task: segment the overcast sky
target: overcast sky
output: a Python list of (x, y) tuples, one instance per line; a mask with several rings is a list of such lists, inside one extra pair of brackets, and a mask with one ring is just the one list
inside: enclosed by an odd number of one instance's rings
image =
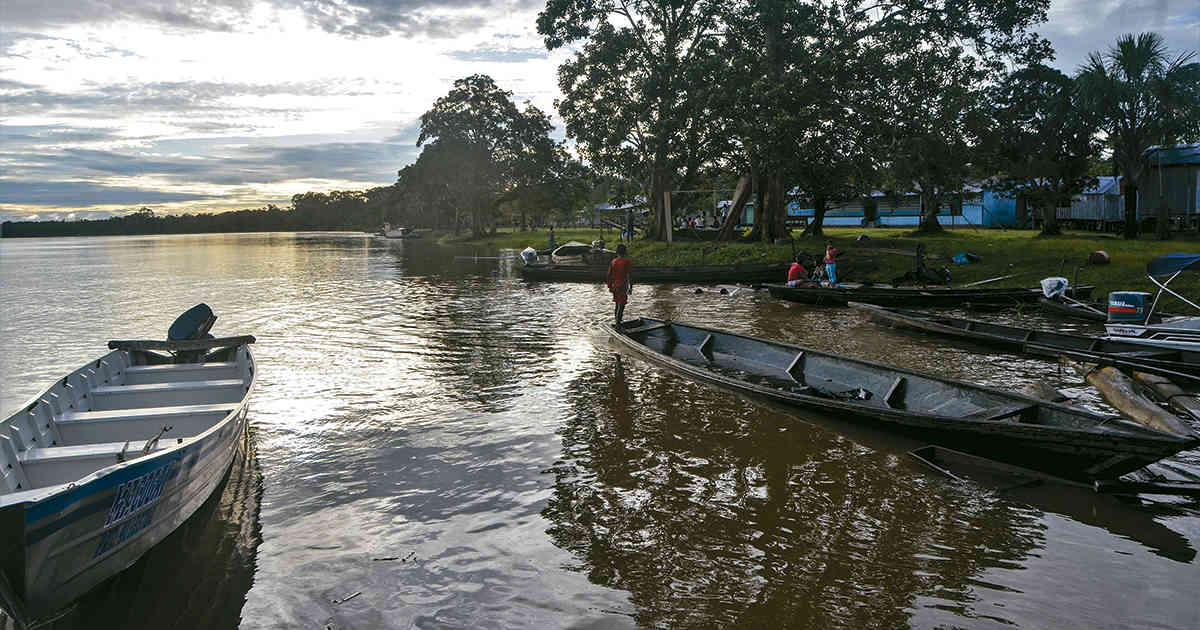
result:
[[(0, 219), (103, 216), (147, 205), (159, 212), (210, 211), (286, 204), (294, 193), (363, 188), (394, 183), (397, 170), (415, 159), (416, 119), (458, 78), (477, 72), (491, 74), (501, 86), (553, 115), (556, 69), (566, 53), (545, 51), (533, 24), (544, 3), (534, 0), (119, 0), (0, 0)], [(1059, 68), (1071, 73), (1090, 51), (1105, 48), (1122, 32), (1159, 31), (1173, 50), (1200, 49), (1200, 0), (1053, 0), (1049, 22), (1038, 30), (1056, 45)]]

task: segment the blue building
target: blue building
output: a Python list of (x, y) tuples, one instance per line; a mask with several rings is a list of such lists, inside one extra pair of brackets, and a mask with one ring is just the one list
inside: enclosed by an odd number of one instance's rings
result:
[[(1023, 204), (1019, 204), (1015, 198), (978, 187), (969, 187), (966, 191), (945, 201), (938, 215), (939, 222), (945, 227), (1022, 227), (1027, 223), (1028, 215)], [(919, 226), (922, 204), (920, 196), (912, 193), (891, 195), (875, 191), (870, 197), (827, 206), (824, 222), (825, 226), (865, 226), (872, 222), (878, 227)], [(814, 217), (814, 209), (806, 203), (793, 202), (788, 205), (788, 220), (805, 223)], [(873, 217), (869, 210), (874, 207)]]

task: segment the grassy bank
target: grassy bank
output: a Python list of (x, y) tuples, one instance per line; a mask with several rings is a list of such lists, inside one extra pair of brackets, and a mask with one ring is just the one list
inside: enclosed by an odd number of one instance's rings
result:
[[(1074, 282), (1078, 267), (1078, 284), (1095, 284), (1097, 297), (1113, 290), (1154, 290), (1145, 276), (1145, 263), (1159, 254), (1181, 251), (1200, 252), (1200, 242), (1179, 238), (1166, 242), (1148, 239), (1129, 241), (1114, 236), (1082, 232), (1047, 238), (1038, 237), (1036, 231), (955, 229), (938, 236), (917, 236), (908, 228), (827, 228), (826, 235), (844, 254), (839, 260), (839, 276), (848, 281), (886, 282), (914, 268), (916, 244), (925, 242), (929, 267), (949, 267), (954, 286), (1014, 274), (1013, 278), (987, 284), (991, 287), (1033, 286), (1045, 276), (1063, 275)], [(636, 265), (681, 265), (787, 261), (792, 257), (792, 245), (697, 242), (676, 242), (672, 244), (635, 240), (629, 250)], [(534, 232), (500, 232), (496, 236), (464, 243), (491, 249), (545, 247), (548, 239), (545, 229)], [(616, 230), (565, 229), (554, 232), (559, 244), (571, 240), (587, 242), (603, 237), (610, 248), (616, 243)], [(824, 239), (801, 238), (798, 230), (795, 234), (795, 248), (816, 255), (823, 253)], [(1200, 295), (1200, 274), (1187, 274), (1171, 286), (1181, 286), (1184, 296)], [(1089, 253), (1102, 249), (1110, 255), (1111, 264), (1101, 266), (1086, 265)], [(961, 251), (977, 254), (981, 261), (971, 265), (954, 265), (952, 257)], [(855, 240), (865, 234), (867, 240)]]

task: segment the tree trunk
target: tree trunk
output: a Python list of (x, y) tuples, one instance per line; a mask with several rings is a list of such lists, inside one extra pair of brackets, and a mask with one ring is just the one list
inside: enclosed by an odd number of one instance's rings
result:
[(764, 221), (763, 220), (766, 193), (760, 177), (755, 177), (755, 204), (754, 208), (755, 212), (753, 227), (747, 237), (747, 239), (752, 241), (761, 239)]
[(802, 236), (822, 237), (824, 235), (823, 230), (823, 222), (826, 211), (826, 198), (822, 195), (817, 195), (814, 199), (814, 213), (813, 220), (805, 229)]
[(667, 231), (673, 228), (667, 224), (665, 213), (664, 193), (667, 189), (665, 183), (665, 177), (660, 173), (656, 172), (652, 177), (648, 202), (650, 210), (646, 236), (648, 240), (655, 240), (662, 241), (666, 240)]
[(940, 202), (936, 196), (923, 192), (921, 196), (922, 202), (919, 231), (925, 233), (935, 233), (944, 231), (937, 218), (940, 207)]
[(763, 230), (760, 235), (762, 241), (771, 244), (777, 239), (787, 237), (786, 222), (786, 207), (783, 180), (778, 174), (772, 174), (767, 176), (764, 211), (760, 217), (756, 217), (756, 224), (761, 224)]
[(1169, 211), (1164, 199), (1160, 199), (1160, 203), (1156, 213), (1156, 235), (1159, 240), (1169, 240), (1170, 236), (1169, 223), (1170, 222)]
[(1040, 235), (1045, 236), (1057, 236), (1063, 233), (1057, 221), (1055, 203), (1049, 202), (1042, 207), (1042, 215), (1043, 225)]
[(751, 188), (749, 175), (743, 175), (739, 179), (732, 204), (723, 222), (717, 237), (717, 241), (727, 241), (734, 240), (741, 214), (749, 198)]
[(1124, 234), (1124, 238), (1129, 239), (1138, 239), (1139, 227), (1137, 217), (1137, 187), (1131, 183), (1127, 183), (1124, 192), (1125, 229)]

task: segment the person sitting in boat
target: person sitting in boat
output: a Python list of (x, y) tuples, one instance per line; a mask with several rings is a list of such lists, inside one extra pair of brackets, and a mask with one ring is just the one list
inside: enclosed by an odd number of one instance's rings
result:
[(797, 255), (789, 269), (787, 279), (787, 286), (794, 287), (805, 285), (811, 283), (808, 272), (802, 263), (799, 255)]
[(632, 291), (632, 280), (631, 276), (632, 262), (627, 256), (627, 246), (622, 242), (616, 246), (616, 256), (610, 264), (605, 281), (612, 294), (615, 307), (614, 312), (617, 329), (620, 330), (623, 314), (629, 295)]

